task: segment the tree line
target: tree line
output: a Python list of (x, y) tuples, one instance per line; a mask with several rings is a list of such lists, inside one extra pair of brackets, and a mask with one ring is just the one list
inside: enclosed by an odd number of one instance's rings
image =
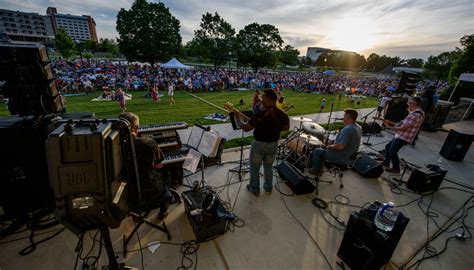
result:
[(215, 68), (224, 65), (232, 60), (236, 62), (238, 66), (247, 66), (256, 70), (263, 67), (274, 68), (279, 65), (307, 67), (312, 66), (379, 72), (390, 66), (398, 66), (402, 65), (424, 69), (424, 73), (428, 78), (454, 80), (460, 73), (465, 72), (474, 67), (474, 35), (467, 35), (461, 38), (460, 47), (452, 51), (430, 56), (426, 62), (422, 59), (416, 58), (406, 59), (373, 53), (366, 57), (355, 52), (339, 51), (331, 51), (323, 53), (315, 62), (306, 57), (299, 57), (299, 51), (290, 44), (285, 45), (277, 27), (267, 24), (250, 23), (237, 32), (235, 28), (217, 13), (206, 13), (202, 15), (199, 29), (195, 30), (193, 39), (183, 45), (180, 33), (180, 23), (163, 3), (153, 3), (146, 0), (136, 0), (128, 10), (123, 8), (118, 12), (116, 28), (119, 35), (117, 41), (109, 39), (101, 39), (99, 43), (88, 41), (76, 45), (62, 29), (56, 36), (56, 48), (67, 58), (68, 53), (73, 53), (74, 49), (87, 50), (92, 52), (99, 51), (116, 53), (120, 51), (129, 61), (147, 62), (151, 64), (165, 61), (173, 57), (195, 58), (202, 62), (208, 62), (213, 64)]

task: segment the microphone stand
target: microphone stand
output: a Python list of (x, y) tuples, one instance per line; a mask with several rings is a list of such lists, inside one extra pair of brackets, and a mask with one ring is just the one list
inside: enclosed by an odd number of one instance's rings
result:
[[(329, 135), (331, 131), (332, 128), (330, 122), (331, 121), (334, 104), (334, 100), (331, 104), (330, 115), (329, 115), (327, 127), (329, 130), (330, 131), (326, 130), (326, 138), (324, 142), (323, 141), (323, 145), (327, 144), (327, 143), (329, 139)], [(321, 159), (321, 163), (320, 172), (318, 172), (316, 173), (322, 175), (324, 172), (324, 164), (327, 147), (325, 146), (323, 151), (323, 155)], [(319, 185), (318, 187), (319, 182), (332, 183), (332, 181), (320, 180), (318, 175), (317, 174), (314, 180), (316, 182), (316, 186), (315, 193), (317, 196), (319, 192)]]
[[(376, 108), (363, 117), (364, 120), (363, 125), (363, 127), (366, 123), (368, 116), (369, 116), (376, 111), (377, 111), (377, 108)], [(363, 144), (368, 146), (372, 146), (372, 143), (369, 143), (370, 138), (372, 133), (370, 131), (368, 134), (367, 141), (365, 142), (363, 142)], [(375, 118), (373, 122), (374, 124), (375, 122)]]

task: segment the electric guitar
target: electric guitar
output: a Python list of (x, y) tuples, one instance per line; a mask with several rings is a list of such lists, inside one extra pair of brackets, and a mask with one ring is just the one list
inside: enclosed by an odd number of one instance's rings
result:
[(389, 124), (387, 125), (394, 126), (398, 124), (394, 122), (380, 117), (373, 117), (373, 119), (378, 120), (384, 121), (382, 122)]
[(240, 118), (247, 122), (250, 120), (250, 117), (249, 117), (244, 114), (239, 110), (235, 108), (233, 104), (229, 102), (228, 102), (224, 104), (224, 108), (228, 111), (230, 112), (234, 112), (235, 114), (239, 115)]

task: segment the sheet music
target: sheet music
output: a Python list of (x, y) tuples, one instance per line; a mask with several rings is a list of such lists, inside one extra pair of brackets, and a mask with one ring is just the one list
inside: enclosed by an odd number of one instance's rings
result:
[(218, 146), (220, 142), (220, 137), (216, 132), (210, 131), (209, 132), (205, 132), (203, 133), (201, 141), (198, 148), (198, 151), (207, 157), (213, 157), (212, 154), (216, 155), (217, 149), (216, 149)]
[(194, 126), (193, 126), (190, 133), (187, 144), (191, 147), (195, 149), (198, 149), (200, 142), (204, 132), (204, 130), (198, 127)]
[(187, 170), (193, 173), (195, 173), (201, 159), (202, 154), (193, 149), (189, 149), (189, 151), (185, 160), (182, 167)]

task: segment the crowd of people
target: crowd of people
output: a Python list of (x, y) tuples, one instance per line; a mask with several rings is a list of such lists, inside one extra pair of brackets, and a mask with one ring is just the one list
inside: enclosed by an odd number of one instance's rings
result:
[[(84, 92), (104, 89), (115, 89), (121, 87), (124, 91), (145, 90), (151, 91), (154, 86), (156, 91), (169, 91), (170, 87), (177, 90), (186, 90), (194, 92), (231, 90), (240, 88), (255, 89), (271, 88), (288, 89), (303, 92), (333, 93), (344, 92), (376, 96), (388, 89), (396, 89), (399, 79), (388, 77), (367, 77), (347, 75), (327, 75), (317, 72), (287, 72), (257, 71), (245, 69), (240, 70), (219, 68), (215, 70), (208, 67), (196, 67), (186, 70), (164, 69), (157, 65), (153, 66), (137, 64), (127, 64), (127, 62), (93, 61), (84, 61), (83, 64), (58, 60), (52, 63), (57, 76), (57, 86), (64, 92)], [(427, 84), (432, 86), (433, 82), (421, 81), (417, 87), (422, 90)], [(437, 84), (438, 89), (444, 87), (443, 82)]]

